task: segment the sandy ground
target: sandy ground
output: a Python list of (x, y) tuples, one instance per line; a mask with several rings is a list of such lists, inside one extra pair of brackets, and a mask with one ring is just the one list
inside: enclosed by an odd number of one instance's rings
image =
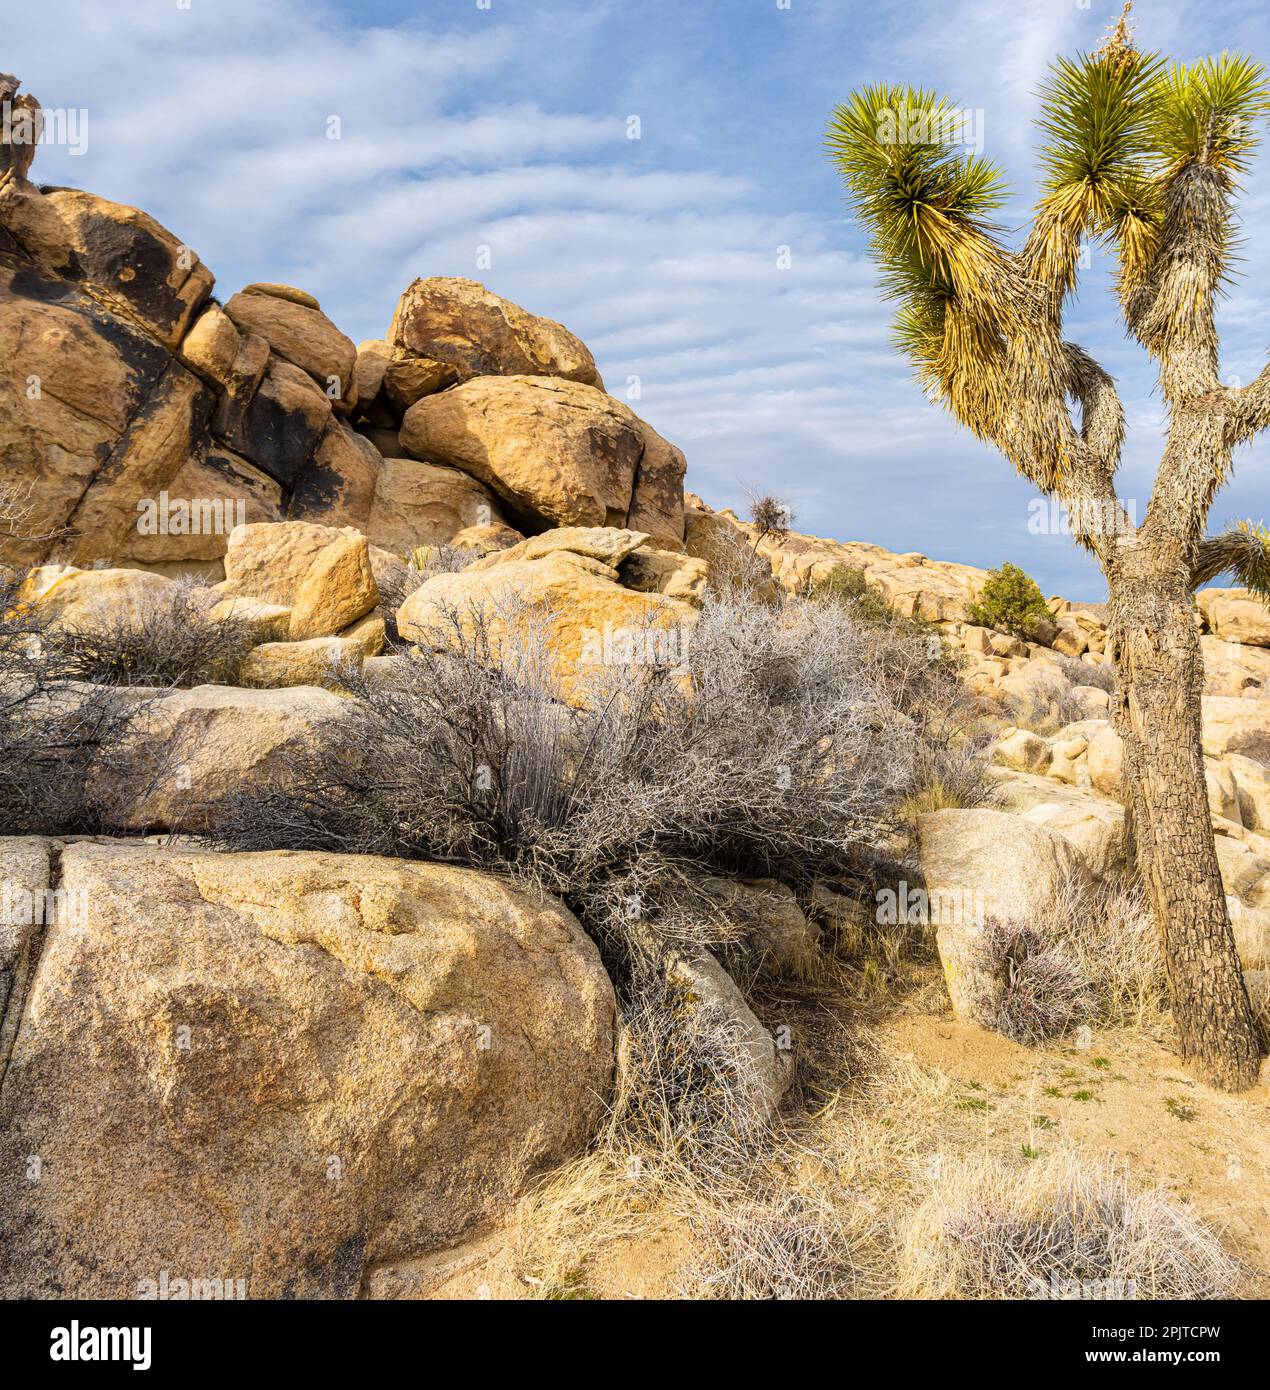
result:
[[(876, 1000), (848, 1022), (859, 1051), (849, 1084), (839, 1088), (811, 1085), (794, 1101), (802, 1159), (788, 1180), (856, 1187), (881, 1227), (924, 1194), (940, 1162), (984, 1154), (1021, 1163), (1061, 1145), (1089, 1155), (1113, 1154), (1141, 1184), (1161, 1183), (1219, 1231), (1228, 1250), (1249, 1267), (1248, 1296), (1270, 1296), (1270, 1066), (1259, 1088), (1236, 1097), (1211, 1090), (1188, 1077), (1164, 1041), (1135, 1031), (1100, 1031), (1033, 1049), (946, 1016), (928, 979), (901, 1000)], [(664, 1211), (638, 1212), (633, 1230), (584, 1253), (576, 1269), (547, 1286), (527, 1269), (516, 1225), (453, 1250), (375, 1276), (371, 1296), (407, 1298), (674, 1298), (678, 1276), (697, 1248), (687, 1223)]]
[[(994, 1150), (1028, 1142), (1040, 1150), (1061, 1136), (1083, 1150), (1106, 1150), (1124, 1160), (1139, 1181), (1161, 1183), (1224, 1233), (1229, 1250), (1262, 1271), (1270, 1270), (1270, 1081), (1264, 1070), (1261, 1086), (1235, 1097), (1210, 1089), (1186, 1075), (1176, 1057), (1160, 1042), (1128, 1032), (1093, 1033), (1086, 1049), (1063, 1043), (1033, 1051), (993, 1033), (947, 1019), (915, 1017), (896, 1020), (883, 1035), (895, 1051), (968, 1086), (989, 1103), (982, 1115), (986, 1145)], [(1037, 1130), (1035, 1116), (1044, 1116), (1054, 1128)], [(1260, 1295), (1270, 1293), (1270, 1279), (1261, 1274)]]

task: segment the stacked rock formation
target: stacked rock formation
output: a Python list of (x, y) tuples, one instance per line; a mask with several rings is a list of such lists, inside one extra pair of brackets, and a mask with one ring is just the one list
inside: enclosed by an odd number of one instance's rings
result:
[(250, 284), (221, 304), (213, 296), (213, 273), (189, 246), (142, 212), (77, 190), (39, 187), (28, 179), (34, 147), (16, 143), (0, 153), (0, 483), (29, 497), (22, 537), (7, 546), (7, 559), (92, 565), (103, 561), (216, 575), (233, 522), (296, 520), (361, 530), (374, 543), (398, 552), (457, 540), (489, 551), (554, 526), (613, 526), (641, 531), (660, 549), (683, 550), (682, 453), (605, 391), (590, 352), (574, 335), (464, 279), (417, 279), (401, 297), (386, 338), (354, 346), (306, 291), (281, 284)]

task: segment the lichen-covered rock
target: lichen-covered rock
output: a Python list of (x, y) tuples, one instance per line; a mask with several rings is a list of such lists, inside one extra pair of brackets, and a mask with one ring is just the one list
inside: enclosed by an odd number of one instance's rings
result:
[(614, 997), (596, 949), (565, 908), (475, 871), (371, 857), (303, 853), (217, 854), (140, 844), (80, 843), (62, 853), (61, 884), (83, 913), (48, 927), (0, 1093), (0, 1283), (9, 1297), (134, 1298), (158, 1278), (243, 1280), (247, 1298), (354, 1298), (378, 1263), (452, 1245), (480, 1225), (501, 1219), (534, 1176), (581, 1149), (604, 1114), (613, 1069)]

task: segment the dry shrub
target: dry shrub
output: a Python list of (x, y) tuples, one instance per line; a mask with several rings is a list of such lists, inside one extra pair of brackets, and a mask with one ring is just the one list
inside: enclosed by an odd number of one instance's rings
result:
[[(148, 775), (164, 750), (148, 750), (136, 732), (136, 717), (147, 701), (125, 692), (79, 681), (74, 650), (59, 633), (49, 633), (31, 607), (16, 601), (26, 571), (6, 570), (0, 580), (0, 795), (0, 823), (8, 834), (102, 833), (115, 827), (120, 820), (119, 789), (130, 777), (134, 783)], [(101, 774), (107, 766), (116, 775), (108, 779)]]
[[(452, 610), (442, 639), (403, 663), (391, 684), (363, 685), (345, 720), (299, 756), (293, 786), (240, 791), (220, 808), (218, 838), (234, 849), (316, 849), (444, 860), (498, 870), (564, 898), (598, 942), (618, 992), (622, 1028), (618, 1090), (609, 1124), (582, 1161), (552, 1176), (529, 1202), (522, 1225), (522, 1265), (546, 1290), (564, 1288), (597, 1245), (639, 1226), (640, 1213), (665, 1212), (692, 1232), (705, 1260), (693, 1276), (704, 1289), (847, 1288), (851, 1259), (813, 1196), (796, 1208), (766, 1177), (779, 1149), (763, 1092), (735, 1020), (699, 1002), (689, 1010), (665, 979), (669, 951), (736, 945), (736, 922), (693, 890), (703, 875), (773, 878), (796, 889), (846, 882), (899, 828), (898, 809), (930, 773), (924, 742), (950, 728), (963, 695), (954, 671), (935, 656), (925, 634), (861, 622), (839, 606), (794, 600), (775, 608), (739, 597), (708, 600), (679, 663), (660, 659), (598, 669), (581, 705), (565, 703), (555, 681), (544, 616), (510, 601), (499, 613)], [(752, 1216), (755, 1250), (721, 1222), (746, 1203), (770, 1213), (765, 1223)], [(802, 1284), (793, 1269), (804, 1247), (810, 1255)]]
[(1034, 694), (1006, 698), (1005, 705), (1009, 720), (1015, 727), (1027, 730), (1042, 737), (1050, 737), (1071, 724), (1085, 720), (1088, 716), (1078, 698), (1068, 689), (1057, 695), (1047, 696)]
[(147, 592), (124, 607), (106, 606), (69, 627), (46, 633), (44, 639), (49, 648), (56, 648), (62, 671), (68, 678), (98, 684), (139, 686), (190, 687), (202, 684), (236, 684), (241, 665), (256, 643), (254, 624), (246, 617), (213, 618), (210, 611), (220, 596), (199, 580), (179, 579), (158, 590)]
[(776, 878), (795, 887), (844, 873), (861, 848), (879, 842), (895, 827), (895, 811), (919, 775), (923, 732), (955, 694), (920, 642), (878, 634), (836, 609), (805, 603), (775, 609), (743, 600), (714, 600), (701, 613), (680, 669), (657, 661), (598, 669), (584, 708), (563, 703), (553, 678), (549, 644), (539, 616), (527, 610), (450, 612), (446, 640), (408, 661), (390, 686), (364, 686), (349, 720), (304, 755), (298, 789), (242, 792), (223, 806), (220, 837), (235, 849), (311, 848), (448, 860), (509, 871), (567, 899), (598, 936), (630, 937), (618, 910), (637, 899), (644, 933), (665, 922), (667, 940), (718, 940), (713, 926), (698, 932), (673, 912), (688, 879), (703, 872)]
[(1110, 695), (1114, 695), (1116, 687), (1114, 668), (1110, 661), (1104, 660), (1098, 666), (1093, 666), (1079, 658), (1071, 657), (1061, 653), (1054, 653), (1057, 664), (1072, 684), (1088, 686), (1103, 690)]
[(639, 965), (623, 989), (619, 1061), (620, 1079), (612, 1117), (625, 1147), (658, 1156), (659, 1164), (671, 1160), (702, 1178), (717, 1178), (743, 1169), (769, 1140), (770, 1098), (738, 1019), (710, 1000), (693, 997), (686, 986), (651, 966)]
[(1069, 880), (1061, 885), (1046, 925), (1052, 938), (1093, 987), (1086, 1022), (1151, 1030), (1162, 1021), (1168, 1007), (1167, 982), (1156, 924), (1143, 887), (1136, 879), (1123, 882), (1101, 882), (1090, 886)]
[(772, 1145), (767, 1099), (735, 1020), (701, 1000), (690, 999), (651, 964), (638, 964), (620, 993), (616, 1083), (606, 1122), (586, 1154), (554, 1171), (521, 1203), (517, 1258), (544, 1298), (563, 1288), (590, 1259), (615, 1242), (671, 1230), (694, 1232), (714, 1216), (721, 1198), (747, 1192), (750, 1172)]
[(690, 1010), (652, 979), (623, 1008), (617, 1087), (608, 1122), (587, 1154), (549, 1174), (522, 1205), (517, 1230), (517, 1260), (542, 1297), (554, 1297), (597, 1257), (633, 1239), (665, 1238), (680, 1251), (672, 1292), (691, 1298), (844, 1298), (858, 1295), (856, 1204), (851, 1194), (798, 1180), (796, 1170), (803, 1155), (779, 1129), (773, 1132), (746, 1052), (731, 1021), (697, 1006)]
[(986, 1025), (1019, 1043), (1033, 1045), (1062, 1034), (1091, 1015), (1092, 992), (1089, 979), (1061, 942), (1031, 923), (1010, 923), (989, 917), (976, 944), (982, 968), (993, 982), (993, 994), (981, 1002), (982, 1017)]
[(794, 515), (788, 503), (770, 494), (760, 494), (752, 491), (747, 494), (749, 517), (755, 529), (753, 547), (756, 552), (763, 539), (769, 535), (779, 538), (788, 535), (794, 520)]
[[(120, 790), (125, 783), (139, 786), (151, 772), (152, 760), (133, 732), (138, 706), (121, 704), (110, 688), (49, 683), (37, 672), (33, 683), (17, 685), (6, 679), (0, 701), (0, 821), (7, 834), (94, 834), (112, 831), (121, 822)], [(116, 775), (108, 780), (101, 775), (106, 766)], [(28, 669), (20, 679), (33, 676)]]
[(1043, 914), (1023, 922), (985, 921), (979, 949), (983, 965), (995, 983), (994, 994), (980, 1002), (987, 1025), (1020, 1043), (1032, 1045), (1064, 1033), (1079, 1024), (1125, 1026), (1153, 1033), (1164, 1020), (1169, 998), (1158, 934), (1145, 894), (1137, 883), (1086, 883), (1067, 879)]
[(737, 1200), (715, 1203), (703, 1213), (694, 1228), (702, 1252), (679, 1272), (676, 1293), (690, 1299), (760, 1300), (804, 1300), (843, 1299), (859, 1296), (859, 1272), (854, 1256), (854, 1229), (841, 1204), (822, 1188), (797, 1191), (773, 1191), (765, 1197), (739, 1196)]
[(471, 548), (443, 544), (419, 546), (412, 550), (407, 558), (410, 571), (419, 578), (411, 584), (409, 592), (436, 575), (460, 572), (481, 558), (481, 552)]
[(1162, 1187), (1137, 1188), (1110, 1162), (1060, 1150), (1046, 1158), (1011, 1164), (987, 1156), (943, 1166), (935, 1186), (899, 1228), (897, 1297), (944, 1299), (1210, 1299), (1228, 1297), (1240, 1288), (1242, 1267), (1226, 1253), (1214, 1232)]

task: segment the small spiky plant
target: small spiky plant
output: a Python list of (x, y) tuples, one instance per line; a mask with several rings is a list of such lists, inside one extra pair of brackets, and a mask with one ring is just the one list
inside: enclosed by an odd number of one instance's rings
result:
[[(1011, 250), (991, 218), (1005, 197), (1000, 170), (958, 147), (957, 106), (932, 92), (878, 85), (856, 92), (833, 115), (827, 140), (855, 212), (869, 228), (887, 293), (900, 302), (895, 338), (928, 394), (980, 438), (994, 445), (1033, 484), (1066, 505), (1076, 541), (1098, 558), (1109, 588), (1109, 649), (1118, 676), (1112, 716), (1122, 737), (1139, 862), (1160, 928), (1181, 1052), (1205, 1080), (1235, 1090), (1255, 1083), (1259, 1062), (1258, 1040), (1227, 916), (1205, 791), (1200, 716), (1204, 668), (1191, 606), (1194, 588), (1228, 571), (1256, 592), (1270, 596), (1270, 536), (1248, 522), (1214, 538), (1205, 535), (1213, 497), (1229, 476), (1234, 448), (1270, 426), (1270, 366), (1245, 388), (1220, 381), (1214, 306), (1230, 273), (1234, 197), (1270, 105), (1265, 69), (1249, 58), (1225, 54), (1188, 67), (1137, 51), (1126, 7), (1096, 51), (1054, 63), (1040, 96), (1042, 194), (1022, 247)], [(1116, 291), (1126, 327), (1158, 365), (1160, 390), (1169, 412), (1167, 439), (1149, 507), (1140, 527), (1131, 520), (1114, 487), (1126, 426), (1113, 379), (1083, 348), (1063, 337), (1063, 316), (1088, 242), (1100, 244), (1117, 259)]]

